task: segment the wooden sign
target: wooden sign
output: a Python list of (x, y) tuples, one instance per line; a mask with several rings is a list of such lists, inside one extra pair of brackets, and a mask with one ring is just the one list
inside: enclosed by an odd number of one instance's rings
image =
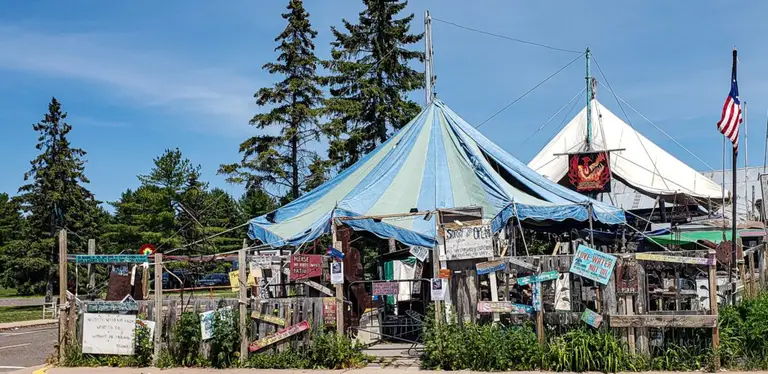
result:
[(509, 263), (528, 270), (535, 271), (537, 270), (537, 267), (532, 264), (526, 262), (521, 260), (510, 257), (506, 258), (506, 259)]
[(265, 314), (260, 313), (255, 311), (251, 313), (251, 318), (256, 319), (257, 319), (281, 326), (285, 326), (285, 320), (276, 316)]
[(494, 261), (490, 261), (476, 264), (476, 269), (478, 275), (488, 274), (492, 272), (501, 271), (506, 269), (506, 262), (503, 260), (496, 260)]
[(78, 264), (124, 264), (145, 263), (149, 260), (147, 255), (131, 254), (121, 254), (119, 255), (75, 255), (75, 262)]
[(574, 257), (571, 265), (570, 272), (584, 277), (607, 286), (617, 260), (616, 257), (585, 246), (580, 244)]
[(537, 311), (541, 311), (542, 309), (542, 303), (541, 284), (540, 282), (536, 282), (531, 285), (532, 291), (532, 305), (534, 310)]
[(558, 278), (558, 271), (551, 271), (545, 272), (540, 274), (517, 278), (517, 284), (522, 286), (527, 285), (533, 283), (540, 283), (546, 281), (554, 280)]
[(507, 301), (478, 301), (477, 306), (477, 311), (480, 313), (510, 313), (512, 310), (512, 304)]
[(326, 295), (330, 296), (334, 296), (334, 292), (333, 292), (327, 287), (323, 286), (320, 284), (316, 282), (307, 279), (300, 282)]
[(399, 290), (399, 286), (398, 282), (376, 282), (372, 284), (372, 295), (376, 296), (387, 295), (394, 295), (398, 294)]
[(289, 269), (290, 271), (289, 276), (291, 281), (318, 277), (322, 276), (322, 269), (323, 255), (311, 255), (295, 254), (290, 257)]
[(271, 267), (272, 261), (273, 256), (269, 255), (255, 255), (250, 257), (250, 267), (254, 268), (258, 268), (267, 269)]
[(625, 258), (619, 266), (616, 267), (616, 292), (620, 294), (638, 294), (638, 281), (636, 263), (633, 259)]
[(134, 301), (123, 302), (121, 301), (90, 301), (85, 303), (86, 307), (86, 312), (91, 313), (104, 313), (127, 312), (138, 312), (138, 304)]
[(323, 316), (324, 324), (328, 326), (329, 325), (333, 325), (336, 323), (337, 311), (337, 302), (335, 298), (323, 298)]
[(310, 328), (309, 324), (306, 320), (299, 323), (280, 330), (275, 333), (253, 342), (249, 343), (249, 351), (254, 352), (259, 350), (265, 347), (309, 329)]
[(490, 225), (467, 225), (454, 228), (444, 228), (446, 260), (456, 260), (493, 257), (494, 254), (492, 241), (493, 235)]
[(581, 320), (591, 326), (595, 328), (598, 328), (602, 321), (602, 315), (599, 314), (589, 309), (585, 309), (581, 317)]
[(588, 153), (570, 154), (568, 160), (568, 175), (569, 187), (574, 190), (582, 193), (586, 192), (595, 193), (603, 193), (611, 191), (611, 177), (609, 157), (609, 152), (592, 152)]
[(652, 261), (665, 262), (686, 264), (703, 265), (714, 265), (714, 259), (710, 260), (709, 258), (685, 257), (664, 255), (645, 253), (637, 253), (634, 257), (638, 260)]
[(533, 306), (526, 305), (522, 304), (517, 304), (513, 303), (512, 306), (511, 313), (516, 314), (529, 314), (534, 312), (534, 310)]
[(134, 339), (136, 324), (136, 315), (88, 313), (83, 313), (82, 349), (82, 353), (97, 354), (134, 355)]

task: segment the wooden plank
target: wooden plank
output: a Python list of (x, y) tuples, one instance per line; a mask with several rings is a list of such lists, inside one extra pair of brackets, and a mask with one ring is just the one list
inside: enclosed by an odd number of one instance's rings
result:
[(291, 336), (310, 329), (309, 323), (306, 320), (299, 323), (278, 331), (274, 334), (265, 337), (254, 342), (250, 343), (249, 348), (250, 352), (254, 352), (259, 350), (269, 345), (273, 344), (277, 342), (285, 339)]
[[(708, 258), (713, 260), (711, 265), (708, 268), (708, 278), (710, 310), (711, 315), (716, 318), (718, 317), (718, 301), (716, 287), (716, 265), (714, 261), (716, 258), (716, 252), (713, 248), (708, 251)], [(712, 348), (714, 352), (717, 352), (719, 348), (719, 328), (716, 323), (712, 330)], [(715, 355), (715, 368), (719, 370), (720, 362), (718, 355)]]
[(67, 233), (65, 229), (59, 230), (59, 317), (59, 359), (63, 360), (67, 341), (66, 337), (68, 332), (67, 330), (68, 326), (67, 319), (68, 315), (67, 310), (62, 307), (68, 303), (67, 292), (67, 274)]
[(614, 328), (637, 327), (682, 328), (712, 328), (717, 326), (717, 315), (635, 315), (631, 316), (627, 315), (610, 314), (610, 327)]
[(537, 267), (529, 263), (522, 260), (517, 259), (513, 257), (507, 257), (506, 259), (510, 264), (515, 265), (519, 267), (524, 268), (528, 270), (535, 271), (537, 270)]
[[(95, 273), (92, 265), (88, 263), (87, 267), (88, 279), (89, 292), (95, 289)], [(87, 245), (88, 251), (88, 255), (95, 255), (96, 246), (95, 239), (89, 239)]]
[(308, 280), (304, 280), (300, 282), (328, 296), (334, 296), (334, 292), (330, 289), (314, 281)]
[(698, 265), (702, 265), (709, 266), (712, 260), (708, 258), (688, 257), (675, 256), (663, 255), (647, 253), (637, 253), (634, 257), (638, 260), (650, 261), (665, 262)]
[(163, 255), (160, 253), (155, 254), (154, 275), (155, 280), (154, 285), (154, 302), (153, 319), (155, 322), (155, 327), (153, 340), (154, 352), (153, 360), (156, 365), (160, 356), (163, 325), (163, 312), (162, 310), (163, 306), (162, 283), (162, 261)]
[(135, 254), (120, 254), (118, 255), (75, 255), (75, 262), (78, 264), (125, 264), (144, 263), (149, 261), (148, 256)]
[(281, 326), (285, 326), (287, 322), (283, 319), (279, 317), (269, 314), (264, 314), (260, 312), (255, 311), (251, 313), (251, 318), (260, 320), (268, 322), (277, 325)]
[(247, 278), (246, 269), (247, 265), (246, 260), (246, 249), (248, 246), (247, 239), (243, 239), (242, 248), (238, 253), (238, 280), (239, 284), (238, 290), (239, 322), (239, 331), (241, 343), (240, 346), (240, 363), (244, 365), (248, 358), (247, 329), (248, 320), (244, 317), (247, 315), (247, 307), (246, 303), (248, 298), (247, 295)]

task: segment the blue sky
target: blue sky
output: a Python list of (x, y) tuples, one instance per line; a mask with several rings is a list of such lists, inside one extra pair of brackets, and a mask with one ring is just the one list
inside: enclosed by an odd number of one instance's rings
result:
[[(3, 2), (0, 11), (0, 192), (15, 193), (36, 154), (32, 124), (42, 117), (53, 94), (62, 102), (72, 124), (71, 143), (88, 151), (87, 175), (98, 200), (113, 201), (126, 189), (138, 186), (137, 174), (146, 173), (164, 148), (178, 147), (195, 163), (202, 164), (204, 179), (239, 196), (243, 187), (227, 185), (215, 172), (219, 164), (239, 160), (238, 144), (255, 133), (247, 121), (259, 110), (253, 102), (252, 93), (274, 80), (259, 67), (275, 58), (273, 38), (284, 28), (284, 1), (144, 1), (117, 2), (59, 1)], [(497, 33), (579, 51), (590, 47), (616, 93), (710, 165), (720, 167), (721, 137), (714, 128), (729, 86), (730, 48), (739, 47), (741, 98), (749, 103), (749, 164), (762, 164), (768, 91), (768, 51), (762, 41), (768, 30), (765, 20), (768, 2), (697, 1), (694, 8), (690, 2), (500, 1), (412, 0), (407, 9), (417, 14), (413, 30), (423, 31), (423, 11), (428, 8), (434, 17)], [(571, 54), (516, 43), (462, 30), (436, 21), (433, 30), (438, 96), (473, 125), (482, 121), (575, 57)], [(563, 113), (527, 142), (523, 141), (584, 86), (584, 66), (581, 60), (481, 127), (482, 132), (521, 160), (528, 162), (559, 129)], [(339, 25), (342, 18), (355, 19), (363, 4), (357, 0), (315, 1), (306, 1), (313, 25), (318, 32), (317, 53), (322, 58), (329, 56), (330, 26)], [(632, 124), (652, 140), (698, 170), (708, 168), (628, 109)], [(597, 97), (615, 113), (622, 114), (609, 90), (600, 88)], [(423, 92), (414, 92), (412, 97), (423, 104)]]

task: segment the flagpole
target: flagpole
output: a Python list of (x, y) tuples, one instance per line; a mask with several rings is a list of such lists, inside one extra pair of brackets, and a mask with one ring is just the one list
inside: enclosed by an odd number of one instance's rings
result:
[[(731, 280), (736, 261), (736, 255), (739, 251), (738, 250), (737, 221), (737, 161), (738, 147), (732, 147), (732, 228), (732, 253), (730, 257), (729, 276), (729, 280)], [(736, 80), (737, 74), (737, 51), (734, 47), (733, 52), (732, 70), (733, 68), (733, 79)], [(735, 288), (731, 290), (732, 294), (732, 302), (735, 301)], [(732, 286), (734, 285), (730, 282)]]

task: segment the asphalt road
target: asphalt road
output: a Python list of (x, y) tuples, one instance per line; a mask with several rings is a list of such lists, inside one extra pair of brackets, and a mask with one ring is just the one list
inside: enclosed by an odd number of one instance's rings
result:
[(40, 306), (44, 305), (44, 298), (0, 298), (0, 307), (15, 307), (36, 306)]
[(42, 327), (35, 327), (13, 330), (0, 331), (0, 373), (8, 372), (28, 367), (44, 364), (46, 359), (54, 353), (54, 348), (58, 335), (58, 329), (57, 325), (50, 325)]

